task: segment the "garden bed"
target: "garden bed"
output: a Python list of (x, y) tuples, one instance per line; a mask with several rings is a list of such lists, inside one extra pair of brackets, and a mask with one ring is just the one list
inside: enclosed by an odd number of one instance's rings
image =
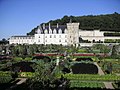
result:
[(73, 74), (97, 74), (98, 73), (98, 69), (96, 65), (88, 63), (76, 63), (72, 66), (72, 70)]

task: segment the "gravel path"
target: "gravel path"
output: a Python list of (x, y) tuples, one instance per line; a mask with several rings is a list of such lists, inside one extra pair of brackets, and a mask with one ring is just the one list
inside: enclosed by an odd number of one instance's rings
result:
[[(103, 82), (107, 90), (108, 89), (115, 89), (112, 84), (112, 82)], [(100, 75), (104, 75), (104, 73), (101, 68), (102, 67), (98, 67), (100, 66), (96, 63), (98, 62), (94, 62), (94, 63), (98, 68), (98, 74)]]
[(20, 81), (10, 87), (11, 88), (5, 89), (8, 90), (14, 90), (14, 88), (15, 88), (19, 85), (25, 82), (26, 82), (27, 78), (16, 78), (20, 80)]

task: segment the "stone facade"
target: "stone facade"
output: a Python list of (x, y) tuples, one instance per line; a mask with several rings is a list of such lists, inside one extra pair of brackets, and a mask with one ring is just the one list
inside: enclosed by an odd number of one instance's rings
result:
[(67, 31), (68, 29), (67, 33), (68, 45), (78, 45), (79, 43), (79, 23), (67, 23)]
[[(44, 23), (43, 26), (39, 26), (39, 27), (36, 32), (35, 35), (31, 36), (11, 36), (9, 40), (9, 44), (46, 44), (44, 45), (49, 44), (54, 44), (61, 45), (59, 44), (66, 45), (71, 45), (78, 46), (79, 44), (87, 46), (86, 44), (88, 43), (91, 45), (93, 45), (89, 43), (101, 42), (104, 42), (106, 38), (107, 39), (120, 39), (120, 37), (106, 37), (104, 36), (104, 32), (102, 32), (99, 30), (90, 30), (92, 31), (87, 30), (83, 30), (79, 29), (79, 23), (67, 23), (67, 25), (58, 25), (58, 24), (54, 26), (51, 26), (50, 24), (47, 26), (46, 27)], [(86, 41), (88, 42), (83, 42)]]

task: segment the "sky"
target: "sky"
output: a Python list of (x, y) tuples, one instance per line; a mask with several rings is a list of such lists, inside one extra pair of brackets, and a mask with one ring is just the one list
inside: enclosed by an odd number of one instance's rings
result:
[(25, 34), (31, 31), (31, 30), (42, 23), (45, 23), (51, 20), (59, 19), (66, 15), (70, 16), (71, 15), (75, 16), (92, 15), (110, 14), (116, 12), (120, 14), (120, 0), (0, 0), (0, 40), (4, 38), (8, 39), (9, 38), (12, 36), (17, 35), (27, 35)]

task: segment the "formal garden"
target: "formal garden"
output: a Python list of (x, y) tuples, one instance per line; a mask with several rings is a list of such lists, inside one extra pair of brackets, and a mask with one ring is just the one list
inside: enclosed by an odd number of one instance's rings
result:
[[(111, 82), (115, 90), (120, 88), (120, 45), (111, 45), (107, 46), (102, 44), (96, 44), (98, 45), (94, 45), (91, 47), (78, 47), (72, 46), (52, 45), (10, 45), (1, 47), (4, 51), (5, 52), (1, 53), (0, 60), (0, 89), (2, 90), (9, 89), (18, 90), (16, 89), (22, 90), (20, 89), (27, 90), (31, 89), (34, 90), (62, 90), (60, 89), (67, 90), (90, 89), (106, 89), (104, 82)], [(104, 75), (100, 75), (98, 66), (95, 65), (96, 62), (100, 67), (104, 73)], [(22, 79), (26, 79), (26, 81), (20, 84), (17, 84), (18, 82), (22, 80)]]

